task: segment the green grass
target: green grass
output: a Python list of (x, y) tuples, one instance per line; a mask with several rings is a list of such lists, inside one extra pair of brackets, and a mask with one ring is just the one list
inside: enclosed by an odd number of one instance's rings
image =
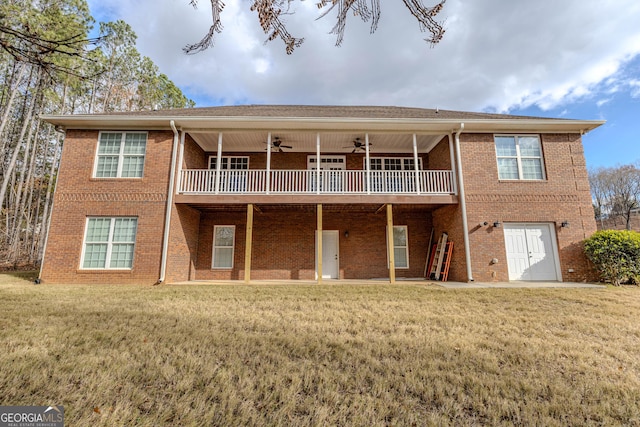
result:
[(640, 325), (640, 290), (636, 288), (580, 289), (488, 289), (446, 290), (430, 286), (399, 285), (141, 286), (35, 286), (17, 277), (0, 277), (0, 405), (64, 405), (67, 425), (127, 426), (274, 425), (300, 426), (357, 425), (640, 425)]

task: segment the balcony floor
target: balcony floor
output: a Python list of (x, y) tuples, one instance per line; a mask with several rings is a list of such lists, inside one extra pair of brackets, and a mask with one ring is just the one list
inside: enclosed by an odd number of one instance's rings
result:
[(333, 195), (321, 194), (317, 195), (281, 194), (268, 195), (264, 194), (237, 194), (229, 195), (221, 194), (217, 195), (207, 194), (176, 194), (173, 201), (178, 204), (203, 205), (221, 205), (244, 204), (305, 204), (401, 204), (442, 206), (443, 205), (458, 204), (458, 196), (446, 194), (440, 195), (429, 194), (419, 195), (365, 194), (337, 194)]

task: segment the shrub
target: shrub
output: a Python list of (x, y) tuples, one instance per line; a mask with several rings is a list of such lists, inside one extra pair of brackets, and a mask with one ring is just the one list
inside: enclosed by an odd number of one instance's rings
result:
[(595, 265), (603, 280), (607, 281), (617, 286), (625, 282), (640, 283), (640, 233), (632, 231), (608, 230), (603, 230), (595, 233), (589, 238), (585, 240), (584, 245), (585, 254)]

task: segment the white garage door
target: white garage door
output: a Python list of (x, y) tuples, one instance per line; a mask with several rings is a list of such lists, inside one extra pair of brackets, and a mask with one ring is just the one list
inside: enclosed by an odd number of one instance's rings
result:
[(552, 224), (538, 224), (504, 223), (504, 232), (509, 276), (509, 280), (529, 280), (533, 281), (552, 280), (561, 280), (558, 264), (557, 247), (555, 237), (552, 233)]

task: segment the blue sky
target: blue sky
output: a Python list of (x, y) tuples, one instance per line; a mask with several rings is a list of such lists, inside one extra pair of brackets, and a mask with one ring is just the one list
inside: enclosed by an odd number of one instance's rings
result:
[(447, 31), (442, 42), (432, 49), (425, 43), (416, 23), (401, 1), (382, 0), (382, 16), (377, 33), (370, 35), (368, 25), (350, 16), (342, 47), (335, 47), (335, 36), (329, 33), (334, 24), (335, 14), (316, 21), (319, 13), (314, 1), (294, 1), (293, 15), (286, 18), (291, 34), (305, 38), (304, 44), (292, 55), (286, 55), (281, 41), (264, 43), (265, 38), (247, 1), (228, 2), (222, 14), (224, 29), (211, 49), (195, 55), (183, 55), (181, 47), (198, 41), (208, 30), (211, 20), (209, 0), (200, 0), (198, 10), (191, 8), (187, 0), (88, 0), (93, 16), (99, 21), (122, 19), (131, 25), (138, 36), (138, 51), (151, 58), (198, 106), (253, 104), (389, 105), (491, 112), (608, 121), (583, 137), (587, 167), (606, 167), (640, 161), (640, 4), (635, 0), (602, 1), (598, 0), (537, 0), (533, 2), (506, 2), (502, 0), (448, 0), (440, 16)]

